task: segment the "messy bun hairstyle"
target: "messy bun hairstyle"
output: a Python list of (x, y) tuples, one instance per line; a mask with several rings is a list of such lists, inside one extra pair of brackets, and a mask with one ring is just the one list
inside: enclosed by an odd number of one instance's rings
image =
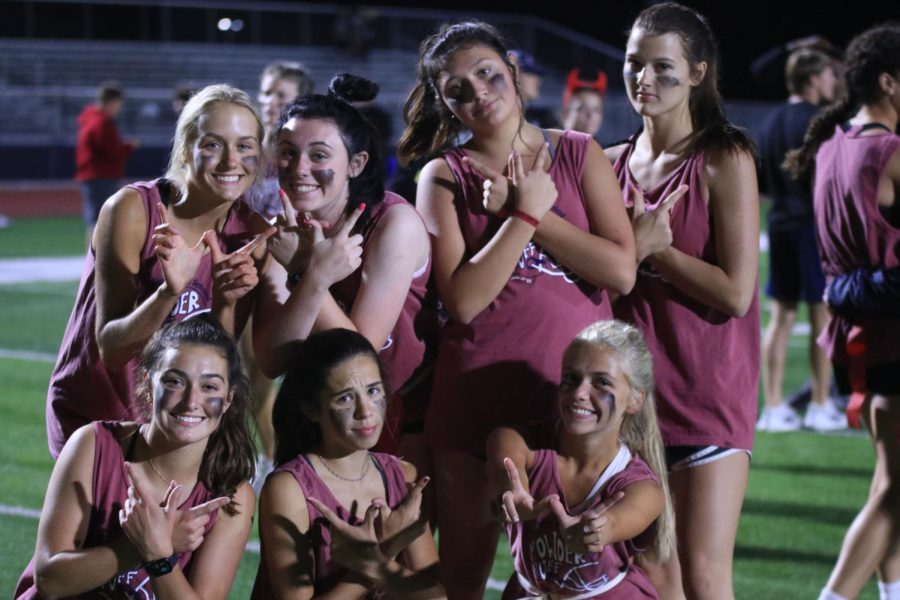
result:
[(380, 91), (378, 84), (370, 80), (347, 73), (337, 73), (330, 81), (327, 94), (312, 94), (300, 97), (284, 111), (277, 130), (280, 132), (291, 119), (319, 119), (331, 121), (337, 128), (349, 158), (361, 152), (368, 153), (368, 159), (362, 172), (349, 180), (349, 198), (345, 212), (348, 216), (363, 202), (367, 208), (357, 224), (357, 230), (364, 226), (372, 209), (384, 199), (384, 170), (380, 136), (374, 127), (352, 103), (372, 101)]

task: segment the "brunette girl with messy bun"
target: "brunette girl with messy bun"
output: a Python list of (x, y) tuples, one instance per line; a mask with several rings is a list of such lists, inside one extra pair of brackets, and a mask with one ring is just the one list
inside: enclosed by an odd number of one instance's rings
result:
[[(358, 331), (377, 349), (388, 370), (390, 389), (395, 390), (390, 399), (388, 421), (379, 449), (401, 453), (423, 472), (428, 472), (428, 462), (417, 442), (424, 417), (424, 407), (430, 392), (431, 343), (437, 329), (436, 315), (425, 295), (430, 271), (430, 246), (424, 223), (412, 206), (401, 197), (385, 190), (378, 134), (352, 103), (374, 99), (379, 87), (367, 79), (348, 74), (337, 74), (331, 81), (328, 93), (303, 96), (285, 111), (275, 143), (284, 210), (270, 248), (287, 283), (282, 292), (283, 312), (274, 322), (269, 339), (273, 348), (280, 348), (308, 336), (310, 314), (317, 315), (314, 330), (341, 328)], [(308, 281), (310, 255), (327, 255), (322, 244), (336, 246), (331, 255), (339, 276), (320, 283)], [(273, 352), (275, 359), (263, 366), (274, 376), (289, 368), (285, 352)], [(313, 296), (290, 290), (294, 281), (317, 288)], [(322, 304), (310, 312), (310, 297)]]

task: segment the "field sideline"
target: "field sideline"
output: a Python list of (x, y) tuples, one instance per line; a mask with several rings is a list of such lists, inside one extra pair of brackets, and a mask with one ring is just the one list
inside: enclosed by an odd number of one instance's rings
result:
[[(787, 599), (816, 598), (836, 558), (842, 536), (867, 494), (873, 460), (871, 447), (864, 436), (857, 433), (826, 435), (802, 432), (790, 434), (758, 434), (735, 556), (735, 586), (738, 599)], [(47, 452), (44, 425), (44, 403), (48, 376), (73, 302), (77, 281), (66, 280), (11, 283), (9, 263), (0, 262), (0, 299), (7, 313), (0, 331), (0, 410), (4, 416), (0, 455), (0, 594), (10, 597), (17, 579), (33, 552), (37, 521), (52, 463)], [(10, 228), (0, 230), (0, 259), (52, 256), (77, 256), (82, 254), (83, 232), (78, 218), (16, 219)], [(805, 338), (795, 337), (791, 341), (785, 384), (789, 392), (805, 379)], [(230, 598), (248, 598), (259, 557), (252, 544), (243, 560)], [(512, 572), (506, 544), (501, 540), (492, 576), (497, 585)], [(859, 598), (870, 600), (878, 598), (872, 583)], [(486, 598), (499, 598), (499, 591), (488, 590)]]

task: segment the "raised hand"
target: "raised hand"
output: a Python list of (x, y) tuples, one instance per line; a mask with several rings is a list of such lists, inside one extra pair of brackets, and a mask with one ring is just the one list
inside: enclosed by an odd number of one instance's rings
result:
[(222, 306), (232, 306), (258, 284), (258, 276), (253, 255), (254, 250), (262, 245), (275, 231), (275, 227), (270, 227), (264, 232), (257, 235), (243, 247), (229, 254), (222, 252), (215, 232), (211, 230), (205, 232), (202, 239), (211, 252), (212, 266), (212, 272), (214, 283), (213, 293)]
[(606, 512), (624, 497), (624, 492), (619, 491), (595, 508), (585, 512), (579, 516), (569, 515), (558, 496), (551, 496), (550, 508), (560, 523), (560, 528), (568, 547), (575, 552), (582, 553), (600, 553), (610, 541), (611, 530)]
[(517, 523), (523, 520), (532, 520), (551, 509), (551, 499), (558, 498), (555, 494), (536, 502), (532, 495), (526, 490), (521, 481), (518, 470), (514, 462), (508, 458), (504, 458), (504, 463), (510, 483), (511, 489), (505, 492), (501, 497), (502, 509), (506, 523)]
[(152, 498), (151, 488), (131, 463), (125, 462), (125, 468), (129, 485), (127, 498), (123, 507), (119, 512), (119, 521), (123, 531), (145, 561), (166, 558), (174, 554), (173, 532), (178, 516), (177, 508), (182, 499), (182, 486), (171, 486), (163, 505)]
[(394, 558), (426, 531), (427, 523), (421, 512), (422, 494), (425, 487), (431, 479), (424, 477), (414, 483), (406, 482), (408, 492), (402, 503), (392, 510), (384, 499), (377, 498), (371, 503), (379, 508), (379, 512), (375, 522), (375, 530), (383, 553), (390, 558)]
[[(172, 545), (176, 553), (192, 552), (202, 544), (205, 534), (205, 528), (214, 513), (231, 501), (228, 497), (220, 497), (183, 511), (179, 510), (172, 534)], [(178, 506), (177, 502), (174, 506)]]
[(195, 246), (189, 247), (180, 234), (176, 227), (168, 223), (168, 218), (165, 206), (161, 202), (155, 205), (160, 218), (160, 225), (156, 226), (152, 237), (155, 253), (159, 261), (164, 277), (164, 282), (161, 288), (167, 295), (174, 296), (180, 295), (195, 276), (200, 263), (203, 257), (208, 250), (202, 237)]
[(345, 278), (359, 268), (362, 262), (362, 247), (363, 237), (359, 234), (350, 235), (353, 228), (365, 209), (365, 204), (360, 204), (331, 237), (327, 238), (323, 236), (318, 222), (312, 221), (312, 227), (318, 228), (318, 233), (323, 239), (313, 245), (306, 274), (306, 276), (317, 278), (327, 287)]
[(290, 202), (288, 196), (283, 190), (279, 190), (279, 196), (282, 204), (283, 212), (278, 214), (272, 223), (277, 229), (268, 241), (268, 248), (274, 259), (282, 265), (289, 274), (306, 271), (313, 246), (324, 239), (323, 229), (328, 225), (313, 219), (309, 213), (305, 213), (302, 221), (298, 223), (297, 214)]
[(664, 199), (655, 210), (648, 212), (645, 205), (643, 195), (639, 189), (633, 187), (632, 198), (633, 202), (632, 225), (634, 231), (637, 259), (639, 263), (649, 256), (656, 254), (666, 249), (671, 245), (673, 238), (671, 227), (671, 214), (677, 202), (690, 188), (686, 185), (681, 185)]
[(315, 498), (309, 497), (308, 501), (318, 509), (329, 523), (332, 538), (331, 549), (331, 557), (346, 568), (374, 580), (378, 580), (383, 568), (390, 560), (381, 550), (375, 529), (375, 521), (380, 511), (379, 507), (371, 504), (366, 511), (364, 521), (360, 526), (353, 526), (340, 519), (336, 514)]
[(549, 157), (549, 146), (545, 143), (541, 148), (530, 170), (525, 171), (521, 155), (516, 151), (510, 157), (512, 183), (516, 190), (516, 208), (539, 221), (554, 205), (558, 196), (558, 192), (554, 183), (548, 172), (545, 171), (545, 166)]
[(505, 175), (490, 168), (473, 158), (467, 156), (462, 159), (474, 168), (485, 180), (483, 186), (483, 204), (484, 208), (488, 213), (495, 214), (502, 210), (511, 199), (511, 191), (508, 178)]

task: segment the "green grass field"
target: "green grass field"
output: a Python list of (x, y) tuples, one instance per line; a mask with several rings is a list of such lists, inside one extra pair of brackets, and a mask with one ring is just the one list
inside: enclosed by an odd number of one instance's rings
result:
[[(836, 557), (843, 534), (867, 495), (873, 456), (868, 440), (860, 435), (820, 435), (802, 432), (789, 434), (757, 434), (749, 485), (736, 548), (735, 585), (738, 599), (788, 599), (815, 598), (827, 578)], [(37, 524), (34, 516), (12, 516), (9, 506), (39, 511), (52, 464), (46, 449), (44, 406), (47, 381), (53, 365), (40, 357), (56, 353), (74, 298), (77, 282), (0, 285), (0, 303), (7, 313), (0, 331), (0, 406), (4, 433), (0, 439), (0, 504), (7, 509), (0, 512), (0, 594), (9, 596), (33, 550)], [(18, 220), (10, 229), (0, 230), (0, 258), (82, 254), (84, 232), (77, 218)], [(785, 388), (789, 391), (806, 379), (805, 339), (793, 338), (791, 344)], [(231, 597), (241, 599), (249, 597), (259, 557), (250, 551), (244, 556)], [(504, 581), (512, 571), (507, 548), (501, 541), (492, 577)], [(9, 357), (8, 349), (34, 353), (28, 360)], [(877, 599), (873, 583), (859, 598)], [(487, 598), (499, 598), (499, 592), (488, 591)]]

